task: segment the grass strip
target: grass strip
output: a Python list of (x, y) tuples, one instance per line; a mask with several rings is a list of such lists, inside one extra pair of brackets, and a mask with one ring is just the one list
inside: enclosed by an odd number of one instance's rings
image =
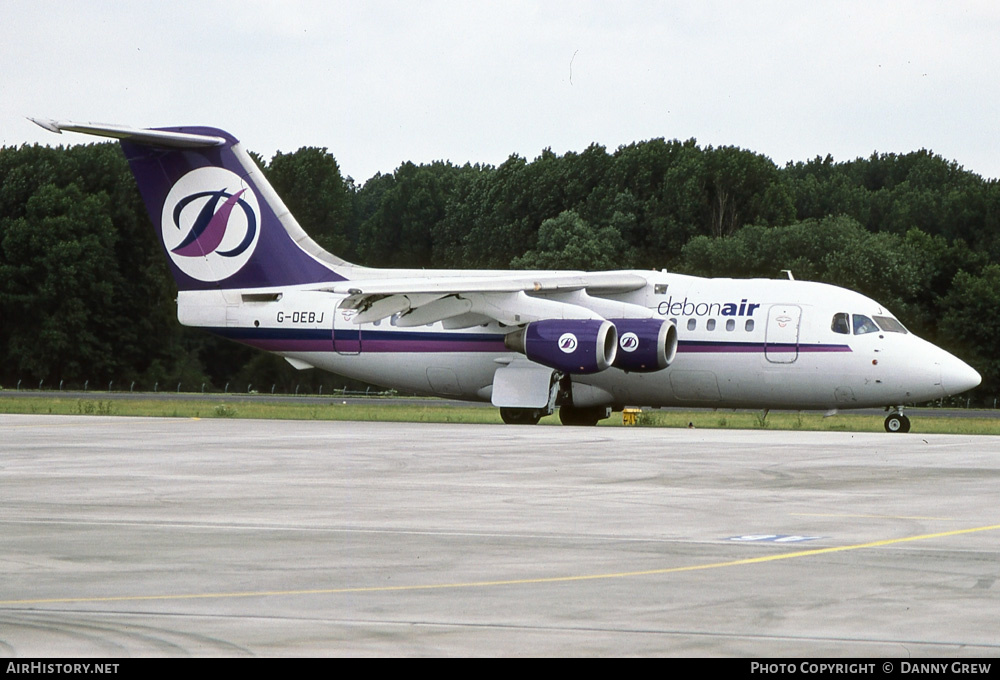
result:
[[(326, 403), (267, 402), (260, 400), (242, 400), (237, 397), (197, 400), (126, 399), (21, 397), (2, 395), (0, 399), (0, 413), (17, 414), (90, 415), (194, 418), (235, 418), (258, 419), (498, 424), (502, 422), (497, 409), (472, 406), (408, 404), (403, 400), (366, 403), (348, 402), (332, 398)], [(845, 413), (829, 417), (817, 412), (774, 412), (764, 417), (762, 412), (722, 410), (686, 411), (670, 409), (644, 411), (639, 415), (637, 427), (798, 430), (819, 431), (883, 432), (883, 416)], [(1000, 420), (992, 418), (934, 416), (934, 409), (912, 409), (907, 411), (913, 423), (912, 433), (971, 434), (1000, 435)], [(622, 415), (617, 413), (599, 425), (603, 427), (622, 427)], [(541, 424), (558, 424), (558, 417), (554, 415), (542, 419)]]

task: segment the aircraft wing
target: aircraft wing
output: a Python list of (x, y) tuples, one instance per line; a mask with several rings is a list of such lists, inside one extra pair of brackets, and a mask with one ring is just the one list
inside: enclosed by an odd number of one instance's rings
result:
[(463, 328), (493, 320), (509, 325), (517, 325), (544, 319), (600, 319), (609, 316), (649, 316), (646, 308), (599, 297), (639, 290), (647, 285), (647, 279), (635, 272), (498, 272), (494, 275), (446, 275), (389, 279), (350, 280), (323, 288), (324, 291), (347, 295), (340, 305), (341, 310), (353, 310), (355, 324), (367, 323), (398, 314), (396, 326), (416, 326), (443, 321), (448, 328)]

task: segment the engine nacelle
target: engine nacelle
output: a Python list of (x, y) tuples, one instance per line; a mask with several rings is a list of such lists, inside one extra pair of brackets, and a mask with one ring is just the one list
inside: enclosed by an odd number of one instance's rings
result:
[(642, 319), (612, 319), (618, 331), (618, 349), (617, 356), (613, 363), (614, 367), (631, 372), (654, 372), (666, 368), (675, 358), (678, 343), (676, 327), (669, 321), (650, 318)]
[(618, 345), (618, 334), (614, 324), (604, 320), (573, 319), (569, 320), (549, 319), (528, 323), (524, 328), (505, 336), (505, 346), (510, 350), (523, 353), (532, 361), (570, 374), (589, 374), (602, 371), (610, 367), (615, 361)]

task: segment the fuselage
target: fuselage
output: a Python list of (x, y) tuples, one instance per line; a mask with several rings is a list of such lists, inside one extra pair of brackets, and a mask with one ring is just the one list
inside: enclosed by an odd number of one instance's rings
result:
[[(653, 317), (673, 322), (678, 334), (677, 356), (666, 369), (648, 373), (628, 372), (613, 367), (591, 375), (572, 375), (574, 406), (684, 406), (814, 409), (846, 409), (930, 401), (978, 385), (979, 375), (964, 362), (908, 332), (885, 307), (861, 294), (826, 284), (779, 279), (707, 279), (663, 272), (630, 272), (648, 280), (644, 288), (606, 298), (649, 309)], [(397, 315), (362, 324), (353, 323), (354, 311), (339, 308), (344, 296), (307, 286), (291, 288), (184, 292), (179, 299), (181, 322), (199, 326), (246, 344), (280, 354), (299, 367), (310, 366), (396, 389), (469, 400), (490, 401), (495, 370), (516, 358), (504, 345), (504, 337), (514, 329), (494, 320), (462, 328), (449, 328), (447, 322), (405, 327), (397, 325)], [(436, 280), (471, 272), (419, 272)]]

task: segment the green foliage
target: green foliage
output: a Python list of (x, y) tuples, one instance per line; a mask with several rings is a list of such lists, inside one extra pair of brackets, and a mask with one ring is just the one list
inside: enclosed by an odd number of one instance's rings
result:
[(1000, 393), (1000, 353), (997, 348), (1000, 335), (1000, 264), (993, 263), (985, 267), (980, 275), (974, 275), (962, 270), (956, 274), (949, 290), (942, 301), (941, 335), (978, 369), (983, 377), (982, 392), (995, 395)]
[(23, 216), (4, 220), (2, 241), (3, 261), (0, 265), (0, 309), (7, 324), (5, 332), (8, 348), (17, 358), (17, 368), (37, 379), (53, 374), (74, 378), (81, 377), (83, 366), (114, 370), (114, 354), (107, 352), (116, 324), (112, 299), (116, 283), (120, 283), (113, 249), (117, 235), (109, 218), (107, 196), (102, 194), (86, 196), (74, 183), (63, 189), (47, 183), (28, 199)]
[(689, 273), (705, 276), (758, 277), (772, 278), (780, 275), (781, 270), (791, 270), (797, 279), (822, 281), (858, 291), (883, 303), (906, 319), (910, 308), (919, 301), (934, 273), (934, 253), (920, 237), (904, 238), (890, 234), (868, 232), (852, 218), (840, 216), (776, 227), (750, 226), (725, 239), (697, 237), (683, 247), (680, 269)]
[(215, 417), (228, 418), (236, 417), (239, 411), (234, 407), (224, 404), (218, 404), (213, 410), (213, 414)]
[(403, 163), (390, 178), (379, 178), (380, 201), (373, 214), (360, 224), (358, 252), (361, 261), (372, 266), (395, 267), (428, 267), (433, 265), (432, 256), (438, 225), (444, 219), (453, 176), (463, 171), (447, 163), (417, 166), (411, 163)]
[(352, 203), (348, 186), (341, 175), (338, 163), (326, 148), (304, 147), (293, 153), (287, 154), (277, 152), (264, 172), (267, 178), (301, 226), (318, 244), (329, 252), (340, 257), (352, 256), (350, 227), (351, 223)]
[(626, 243), (617, 230), (610, 226), (599, 229), (593, 227), (573, 211), (565, 211), (557, 217), (545, 220), (539, 230), (536, 248), (513, 260), (510, 267), (514, 269), (567, 269), (602, 270), (628, 268), (631, 260)]
[[(372, 266), (450, 268), (614, 269), (664, 267), (706, 276), (773, 277), (790, 268), (798, 279), (820, 280), (855, 289), (885, 304), (919, 334), (971, 360), (985, 377), (979, 396), (989, 403), (1000, 391), (999, 334), (990, 311), (996, 309), (1000, 255), (1000, 183), (984, 179), (926, 150), (903, 154), (877, 154), (840, 163), (828, 155), (778, 169), (769, 158), (738, 147), (700, 147), (695, 140), (651, 139), (609, 151), (599, 144), (560, 155), (547, 148), (531, 161), (515, 154), (498, 166), (402, 163), (392, 175), (377, 175), (359, 186), (341, 176), (335, 157), (323, 148), (306, 147), (271, 159), (254, 158), (308, 234), (334, 254)], [(325, 384), (318, 372), (296, 372), (279, 359), (177, 324), (174, 286), (129, 170), (116, 144), (61, 148), (26, 146), (0, 150), (0, 381), (128, 381), (189, 389), (278, 385), (287, 390), (300, 383), (315, 391)]]
[(108, 416), (117, 414), (117, 409), (115, 403), (110, 400), (103, 401), (77, 400), (77, 413), (81, 415), (99, 415)]
[(717, 149), (710, 147), (704, 152), (704, 192), (709, 214), (710, 235), (717, 237), (731, 235), (744, 224), (753, 223), (783, 224), (791, 221), (793, 214), (792, 200), (782, 185), (778, 169), (770, 159), (735, 147), (721, 147)]
[(0, 319), (1, 376), (74, 381), (134, 378), (164, 351), (163, 339), (170, 336), (176, 326), (173, 287), (134, 182), (117, 145), (101, 144), (66, 148), (27, 147), (0, 149)]
[(820, 218), (832, 215), (849, 215), (870, 231), (886, 231), (901, 235), (915, 228), (931, 235), (940, 235), (950, 242), (960, 239), (990, 252), (995, 260), (1000, 254), (999, 242), (998, 182), (986, 182), (980, 177), (926, 150), (904, 154), (872, 154), (869, 158), (836, 164), (830, 156), (788, 166), (786, 172), (798, 219)]

